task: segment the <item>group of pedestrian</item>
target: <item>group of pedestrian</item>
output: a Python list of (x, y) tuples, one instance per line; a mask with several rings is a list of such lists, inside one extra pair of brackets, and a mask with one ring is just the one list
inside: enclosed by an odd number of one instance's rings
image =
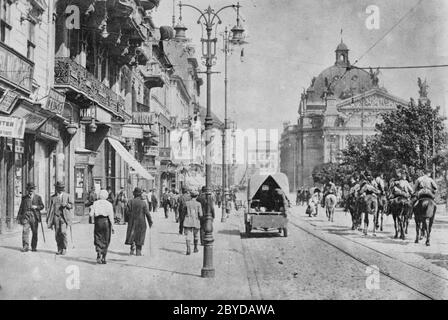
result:
[(297, 190), (296, 197), (296, 205), (299, 206), (299, 205), (302, 206), (306, 205), (309, 201), (312, 195), (311, 194), (309, 189), (303, 186), (301, 188)]
[[(153, 223), (150, 211), (157, 211), (157, 200), (152, 189), (149, 194), (137, 187), (133, 192), (134, 199), (128, 200), (123, 187), (115, 198), (111, 190), (103, 189), (97, 193), (93, 188), (89, 193), (85, 204), (89, 209), (89, 222), (94, 224), (93, 238), (98, 264), (106, 264), (106, 258), (112, 234), (114, 234), (114, 224), (120, 224), (127, 223), (127, 228), (125, 244), (130, 246), (130, 255), (141, 256), (146, 234), (147, 226), (152, 227)], [(174, 210), (176, 222), (179, 223), (179, 234), (185, 235), (186, 245), (186, 254), (190, 256), (192, 244), (194, 253), (199, 251), (198, 244), (204, 245), (206, 217), (206, 212), (210, 212), (212, 219), (215, 219), (214, 201), (212, 196), (208, 196), (204, 186), (200, 192), (183, 187), (180, 196), (174, 189), (171, 193), (166, 189), (161, 201), (163, 208), (168, 204), (169, 209)], [(65, 184), (59, 180), (55, 185), (56, 192), (51, 198), (47, 218), (47, 225), (49, 229), (54, 229), (58, 255), (65, 255), (67, 251), (67, 229), (71, 231), (72, 219), (72, 211), (74, 203), (70, 195), (65, 192)], [(41, 221), (41, 212), (44, 208), (42, 198), (35, 193), (36, 187), (33, 183), (27, 183), (27, 193), (22, 199), (17, 219), (19, 223), (23, 225), (22, 243), (24, 252), (29, 251), (30, 247), (29, 238), (30, 230), (32, 234), (31, 251), (37, 251), (38, 226)]]
[[(67, 248), (67, 230), (71, 225), (72, 220), (70, 211), (73, 209), (73, 201), (70, 195), (65, 192), (65, 184), (59, 181), (55, 185), (56, 192), (51, 198), (46, 221), (49, 229), (54, 229), (58, 255), (65, 255)], [(32, 235), (31, 244), (31, 251), (36, 252), (38, 241), (38, 226), (41, 222), (41, 212), (45, 207), (41, 197), (35, 193), (36, 187), (34, 183), (27, 183), (26, 189), (28, 193), (22, 199), (17, 217), (17, 222), (23, 226), (22, 239), (22, 251), (27, 252), (30, 248), (29, 238), (31, 230)]]

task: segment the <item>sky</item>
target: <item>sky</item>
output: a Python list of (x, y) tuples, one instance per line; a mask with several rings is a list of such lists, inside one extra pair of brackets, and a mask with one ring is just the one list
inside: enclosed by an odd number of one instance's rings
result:
[[(237, 122), (238, 128), (281, 129), (284, 121), (296, 123), (301, 92), (310, 85), (311, 78), (335, 63), (335, 50), (341, 39), (341, 28), (343, 40), (350, 50), (349, 58), (352, 63), (357, 60), (356, 66), (363, 67), (448, 64), (448, 0), (442, 0), (245, 0), (241, 0), (241, 14), (248, 44), (244, 45), (244, 60), (240, 59), (241, 47), (233, 47), (233, 53), (228, 59), (228, 75), (229, 83), (228, 104), (229, 116)], [(410, 97), (418, 98), (417, 77), (426, 78), (429, 88), (428, 92), (433, 106), (440, 105), (448, 116), (448, 68), (432, 69), (381, 70), (379, 86), (384, 86), (390, 93), (408, 101)], [(224, 113), (224, 54), (220, 50), (213, 70), (221, 73), (212, 75), (212, 111), (222, 118)], [(182, 21), (188, 29), (187, 36), (197, 48), (198, 59), (201, 53), (200, 40), (202, 34), (201, 27), (197, 22), (199, 13), (185, 6), (182, 10)], [(173, 0), (161, 0), (159, 7), (153, 14), (156, 25), (172, 25)], [(231, 29), (236, 23), (236, 12), (232, 9), (225, 9), (220, 15), (223, 23), (217, 27), (218, 49), (223, 49), (222, 34), (226, 25)], [(183, 0), (204, 10), (209, 6), (217, 10), (223, 6), (236, 3), (229, 0)], [(379, 8), (379, 29), (367, 28), (366, 21), (371, 14), (365, 11), (371, 4)], [(201, 101), (205, 107), (206, 81), (203, 82)], [(175, 6), (176, 23), (179, 16), (179, 7)], [(378, 44), (369, 50), (382, 37)], [(205, 67), (200, 65), (203, 72)]]

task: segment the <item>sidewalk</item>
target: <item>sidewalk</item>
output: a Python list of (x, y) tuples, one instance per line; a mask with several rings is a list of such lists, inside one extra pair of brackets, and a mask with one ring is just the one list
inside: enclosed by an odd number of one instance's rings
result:
[[(124, 245), (127, 226), (116, 225), (109, 250), (107, 265), (97, 265), (93, 244), (93, 225), (80, 223), (73, 226), (74, 249), (70, 240), (67, 256), (56, 256), (54, 234), (52, 230), (45, 229), (46, 244), (39, 235), (38, 253), (21, 253), (21, 236), (19, 232), (12, 237), (0, 237), (0, 268), (1, 272), (0, 277), (0, 299), (172, 299), (176, 300), (219, 299), (252, 299), (243, 254), (242, 244), (239, 231), (240, 225), (238, 216), (232, 214), (226, 223), (221, 223), (219, 218), (214, 223), (214, 242), (213, 253), (216, 276), (211, 279), (200, 278), (203, 258), (203, 247), (199, 247), (199, 252), (186, 256), (185, 237), (178, 234), (178, 227), (171, 213), (169, 219), (164, 219), (162, 210), (153, 215), (154, 227), (147, 233), (142, 257), (129, 256), (129, 246)], [(79, 289), (72, 290), (65, 285), (72, 269), (79, 269)]]

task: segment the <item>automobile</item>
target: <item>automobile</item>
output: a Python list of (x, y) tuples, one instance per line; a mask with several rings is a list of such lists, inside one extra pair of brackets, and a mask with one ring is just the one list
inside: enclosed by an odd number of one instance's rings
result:
[(277, 189), (280, 189), (288, 202), (290, 202), (287, 195), (289, 191), (289, 182), (287, 176), (282, 173), (276, 173), (267, 175), (254, 175), (248, 180), (247, 199), (247, 207), (244, 214), (245, 231), (248, 237), (253, 230), (261, 230), (268, 231), (277, 230), (286, 238), (288, 234), (288, 220), (287, 216), (290, 204), (280, 208), (276, 206), (274, 199)]

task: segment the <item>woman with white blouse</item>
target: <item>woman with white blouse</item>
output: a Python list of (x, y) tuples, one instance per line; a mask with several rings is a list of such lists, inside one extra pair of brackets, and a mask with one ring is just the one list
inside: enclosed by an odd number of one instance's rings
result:
[(90, 217), (94, 217), (94, 243), (97, 254), (97, 264), (106, 264), (106, 256), (108, 248), (111, 238), (111, 233), (114, 233), (113, 225), (114, 217), (114, 213), (112, 204), (107, 200), (109, 193), (105, 190), (101, 190), (99, 194), (99, 199), (94, 202), (89, 213)]

